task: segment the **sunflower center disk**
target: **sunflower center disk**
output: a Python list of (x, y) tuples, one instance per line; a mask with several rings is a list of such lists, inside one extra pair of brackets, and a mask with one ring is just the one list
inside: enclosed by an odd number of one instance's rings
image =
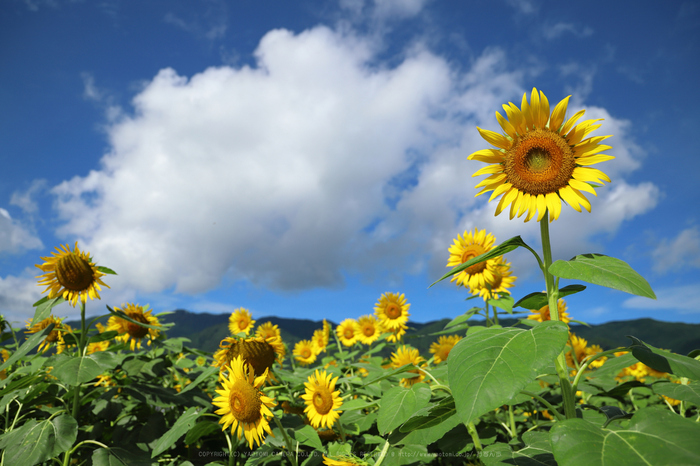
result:
[(354, 330), (350, 328), (346, 328), (344, 331), (344, 337), (347, 339), (352, 339), (354, 336)]
[(71, 253), (58, 260), (55, 269), (57, 279), (60, 284), (67, 289), (73, 291), (82, 291), (88, 289), (94, 280), (93, 272), (89, 263), (75, 253)]
[(244, 361), (252, 366), (256, 377), (261, 375), (272, 366), (275, 360), (275, 352), (273, 347), (267, 342), (255, 341), (246, 341), (244, 340), (239, 342), (239, 353)]
[(316, 389), (313, 396), (313, 400), (314, 406), (317, 412), (323, 415), (327, 414), (332, 408), (333, 404), (332, 395), (326, 386), (321, 386)]
[[(486, 252), (487, 251), (478, 245), (470, 245), (463, 253), (461, 259), (461, 263), (464, 263)], [(471, 266), (464, 270), (467, 274), (472, 275), (482, 272), (486, 267), (486, 260), (477, 264)]]
[(386, 307), (385, 313), (391, 320), (399, 318), (402, 314), (402, 311), (400, 307), (400, 306), (395, 303), (389, 303)]
[(237, 380), (230, 390), (229, 401), (231, 412), (238, 421), (244, 423), (255, 423), (260, 417), (261, 403), (259, 393), (254, 387), (244, 380)]
[(375, 331), (373, 326), (371, 325), (365, 325), (363, 328), (363, 334), (368, 337), (370, 337), (374, 335)]
[[(141, 339), (147, 335), (149, 329), (145, 327), (129, 322), (127, 324), (127, 331), (130, 336)], [(133, 314), (128, 317), (138, 322), (149, 324), (149, 323), (145, 316), (141, 314)]]
[(526, 134), (507, 152), (504, 170), (507, 175), (507, 181), (520, 191), (526, 194), (537, 195), (557, 192), (561, 188), (568, 185), (577, 163), (571, 148), (561, 136), (549, 130), (537, 129)]

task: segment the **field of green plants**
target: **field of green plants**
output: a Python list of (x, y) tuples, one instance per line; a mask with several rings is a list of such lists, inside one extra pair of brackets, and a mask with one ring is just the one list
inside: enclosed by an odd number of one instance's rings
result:
[[(402, 293), (386, 292), (379, 297), (372, 313), (332, 325), (325, 320), (310, 339), (287, 346), (275, 324), (254, 321), (249, 311), (241, 308), (230, 315), (230, 334), (213, 354), (190, 347), (186, 338), (168, 338), (167, 312), (154, 315), (148, 307), (132, 303), (106, 307), (107, 326), (86, 318), (86, 306), (99, 304), (101, 287), (109, 285), (110, 268), (99, 266), (87, 252), (64, 245), (38, 265), (47, 296), (37, 302), (23, 341), (17, 329), (2, 321), (0, 380), (0, 465), (198, 465), (202, 464), (381, 465), (435, 464), (700, 465), (700, 349), (685, 356), (653, 347), (630, 335), (629, 346), (603, 351), (568, 330), (576, 311), (567, 309), (565, 297), (599, 285), (654, 299), (650, 285), (624, 261), (600, 254), (580, 254), (567, 261), (552, 261), (549, 223), (559, 217), (563, 201), (578, 211), (591, 208), (583, 192), (595, 193), (605, 174), (587, 166), (609, 160), (602, 137), (585, 137), (600, 126), (594, 119), (575, 124), (583, 112), (565, 120), (567, 97), (551, 111), (544, 93), (533, 90), (529, 103), (525, 95), (521, 107), (504, 105), (507, 119), (496, 113), (504, 134), (478, 129), (493, 148), (475, 152), (469, 158), (492, 164), (474, 175), (490, 175), (476, 187), (500, 196), (496, 215), (510, 205), (510, 217), (538, 218), (543, 246), (540, 254), (518, 236), (496, 245), (495, 237), (484, 230), (465, 231), (447, 248), (449, 272), (439, 280), (450, 279), (477, 303), (438, 332), (429, 352), (421, 354), (405, 337), (410, 323), (410, 304)], [(504, 255), (520, 247), (529, 250), (544, 279), (546, 292), (514, 292), (515, 278)], [(67, 306), (80, 306), (80, 328), (72, 328), (60, 316)], [(500, 326), (498, 316), (518, 317), (522, 328)], [(560, 288), (560, 278), (577, 282)]]

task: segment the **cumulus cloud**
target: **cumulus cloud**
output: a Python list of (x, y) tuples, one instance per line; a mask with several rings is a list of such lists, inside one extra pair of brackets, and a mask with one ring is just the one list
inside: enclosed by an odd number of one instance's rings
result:
[(587, 37), (593, 34), (593, 29), (587, 26), (579, 27), (571, 23), (560, 22), (543, 29), (543, 34), (546, 39), (551, 40), (558, 38), (565, 33), (568, 33), (578, 37)]
[(42, 248), (42, 241), (26, 228), (12, 218), (7, 210), (0, 208), (0, 253), (6, 252), (11, 253), (18, 253), (24, 250)]
[(623, 302), (623, 307), (635, 309), (643, 309), (676, 311), (682, 314), (700, 313), (700, 284), (691, 284), (654, 290), (657, 297), (656, 300), (640, 297), (633, 297), (628, 299)]
[(17, 206), (25, 213), (30, 215), (35, 214), (38, 210), (38, 205), (35, 199), (38, 195), (44, 193), (48, 186), (46, 179), (34, 179), (27, 190), (23, 191), (14, 191), (10, 200), (10, 204)]
[(342, 9), (356, 16), (363, 14), (368, 14), (376, 19), (382, 20), (393, 19), (401, 19), (415, 16), (422, 11), (429, 0), (372, 0), (368, 2), (364, 0), (340, 0), (339, 5)]
[[(444, 272), (445, 253), (452, 237), (469, 227), (492, 228), (502, 240), (521, 233), (522, 223), (508, 221), (507, 215), (493, 218), (495, 204), (484, 205), (484, 199), (474, 199), (476, 180), (470, 177), (482, 164), (466, 161), (467, 154), (487, 146), (473, 126), (497, 129), (493, 111), (522, 93), (520, 73), (508, 69), (505, 55), (497, 49), (488, 49), (465, 74), (456, 74), (442, 57), (415, 46), (393, 68), (376, 62), (374, 44), (365, 38), (320, 27), (296, 35), (283, 29), (266, 33), (255, 53), (256, 66), (210, 68), (189, 78), (165, 68), (133, 99), (134, 112), (107, 126), (111, 150), (102, 159), (102, 168), (64, 182), (53, 188), (60, 217), (64, 222), (58, 234), (76, 237), (103, 264), (118, 270), (122, 286), (154, 293), (168, 289), (196, 294), (241, 279), (267, 289), (292, 290), (343, 286), (343, 272), (360, 273), (367, 278), (379, 273), (419, 273), (427, 267)], [(658, 192), (652, 184), (629, 185), (619, 180), (593, 200), (592, 226), (584, 234), (577, 212), (564, 213), (557, 225), (580, 244), (598, 231), (614, 232), (623, 221), (652, 208)], [(607, 115), (605, 109), (590, 109), (593, 114), (609, 116), (608, 129), (620, 130), (608, 173), (621, 174), (634, 168), (638, 162), (624, 122)]]
[(15, 327), (24, 327), (25, 321), (33, 316), (35, 309), (31, 306), (41, 298), (41, 290), (37, 285), (37, 280), (31, 277), (31, 271), (25, 271), (24, 276), (8, 276), (4, 278), (0, 277), (0, 314)]
[(673, 269), (680, 270), (690, 267), (696, 268), (700, 268), (700, 233), (697, 227), (682, 230), (673, 240), (664, 239), (660, 241), (658, 246), (652, 253), (652, 257), (654, 261), (654, 270), (658, 272), (663, 273)]
[[(228, 18), (228, 9), (226, 1), (216, 0), (206, 2), (206, 8), (202, 10), (189, 10), (180, 14), (170, 10), (164, 17), (164, 21), (198, 37), (201, 37), (211, 41), (222, 39), (226, 34)], [(184, 15), (188, 19), (183, 19)]]

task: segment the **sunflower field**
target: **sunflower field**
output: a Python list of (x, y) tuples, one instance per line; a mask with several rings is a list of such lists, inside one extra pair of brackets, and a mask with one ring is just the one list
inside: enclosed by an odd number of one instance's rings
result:
[[(112, 271), (75, 246), (61, 246), (38, 267), (43, 273), (38, 279), (47, 296), (38, 301), (24, 334), (1, 320), (0, 397), (0, 466), (45, 464), (76, 465), (361, 465), (504, 465), (511, 464), (586, 465), (621, 464), (670, 465), (700, 464), (700, 349), (684, 356), (651, 346), (631, 335), (629, 346), (605, 350), (570, 332), (568, 322), (575, 322), (564, 298), (595, 284), (654, 299), (649, 283), (621, 260), (598, 254), (581, 254), (567, 261), (552, 261), (549, 223), (558, 219), (563, 202), (578, 211), (591, 208), (586, 196), (611, 179), (592, 165), (612, 159), (601, 142), (610, 136), (589, 136), (600, 124), (594, 119), (576, 124), (583, 112), (566, 119), (568, 96), (551, 110), (545, 95), (535, 89), (520, 105), (504, 105), (506, 117), (496, 114), (504, 134), (478, 129), (491, 148), (475, 152), (468, 158), (490, 164), (474, 174), (489, 176), (476, 186), (498, 200), (496, 216), (510, 206), (510, 216), (539, 221), (543, 247), (540, 254), (517, 236), (498, 244), (494, 235), (478, 228), (458, 235), (447, 251), (448, 278), (476, 304), (436, 333), (429, 351), (423, 353), (410, 345), (410, 303), (402, 292), (386, 292), (379, 297), (372, 312), (334, 324), (324, 320), (309, 339), (290, 344), (272, 322), (256, 322), (248, 310), (239, 308), (229, 316), (229, 334), (213, 354), (188, 346), (188, 338), (168, 338), (167, 313), (154, 314), (148, 307), (133, 303), (107, 307), (104, 315), (87, 320), (86, 305), (96, 302)], [(544, 279), (545, 292), (514, 293), (516, 278), (504, 256), (519, 247), (529, 250)], [(80, 329), (64, 322), (58, 306), (80, 307)], [(498, 315), (519, 318), (515, 327), (503, 327)], [(560, 278), (580, 282), (559, 288)]]

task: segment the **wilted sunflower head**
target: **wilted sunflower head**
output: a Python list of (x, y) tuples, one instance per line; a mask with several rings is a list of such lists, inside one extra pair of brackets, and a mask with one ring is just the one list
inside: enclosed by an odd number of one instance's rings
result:
[[(146, 339), (150, 347), (152, 340), (159, 336), (160, 331), (156, 329), (148, 328), (122, 318), (118, 316), (112, 315), (108, 321), (107, 331), (116, 331), (120, 334), (114, 338), (124, 343), (130, 343), (130, 350), (141, 349), (142, 340)], [(133, 321), (149, 325), (160, 326), (160, 323), (157, 317), (151, 315), (152, 310), (145, 311), (148, 306), (147, 304), (145, 308), (137, 304), (135, 305), (130, 303), (122, 306), (123, 310), (115, 306), (115, 310), (123, 311)]]
[(550, 115), (550, 105), (545, 95), (533, 87), (529, 104), (525, 92), (520, 109), (514, 104), (503, 105), (507, 118), (496, 112), (497, 119), (505, 134), (477, 128), (483, 138), (497, 148), (481, 150), (470, 155), (469, 159), (493, 164), (479, 170), (472, 176), (490, 175), (475, 187), (483, 189), (476, 196), (493, 190), (490, 201), (502, 194), (496, 210), (497, 216), (510, 204), (510, 218), (519, 217), (527, 212), (526, 222), (533, 218), (536, 212), (538, 222), (548, 210), (551, 222), (560, 216), (562, 199), (580, 213), (582, 204), (590, 213), (590, 204), (582, 191), (597, 195), (590, 183), (604, 184), (602, 180), (611, 182), (606, 173), (588, 166), (615, 158), (601, 153), (611, 147), (600, 143), (611, 136), (585, 137), (600, 126), (599, 119), (587, 120), (575, 125), (584, 112), (580, 111), (565, 122), (569, 96), (557, 104)]
[(374, 308), (375, 314), (378, 319), (381, 323), (382, 328), (389, 331), (399, 328), (402, 324), (406, 324), (410, 315), (408, 311), (411, 305), (407, 302), (404, 294), (387, 292), (381, 295)]
[(220, 348), (214, 355), (214, 365), (224, 370), (236, 357), (240, 356), (246, 364), (249, 364), (254, 371), (255, 376), (258, 377), (269, 371), (278, 356), (284, 349), (282, 343), (275, 339), (265, 339), (258, 337), (244, 338), (234, 338), (228, 337), (220, 342)]
[(241, 333), (248, 335), (252, 329), (256, 321), (252, 319), (252, 315), (249, 310), (242, 308), (238, 308), (229, 316), (229, 329), (231, 334), (234, 335)]
[(38, 285), (47, 287), (43, 292), (49, 292), (49, 299), (61, 296), (75, 307), (79, 298), (84, 305), (88, 296), (92, 299), (101, 299), (97, 291), (101, 290), (100, 285), (109, 287), (99, 279), (105, 274), (100, 271), (86, 252), (80, 252), (77, 241), (72, 252), (68, 244), (60, 247), (63, 249), (55, 248), (59, 253), (52, 252), (53, 257), (42, 257), (45, 263), (35, 266), (46, 273), (36, 278), (41, 278)]

